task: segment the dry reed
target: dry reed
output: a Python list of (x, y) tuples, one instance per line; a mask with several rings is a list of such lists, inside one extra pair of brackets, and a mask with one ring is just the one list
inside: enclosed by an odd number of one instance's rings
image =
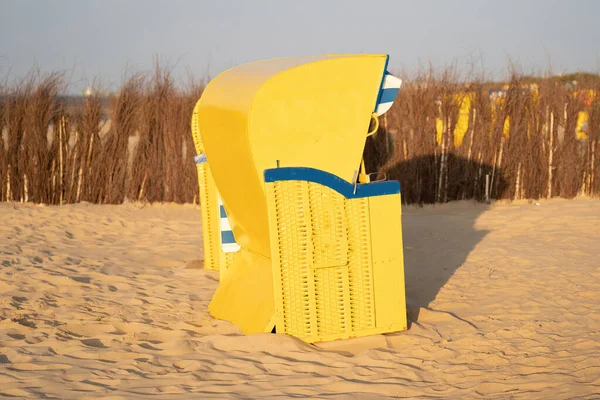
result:
[[(527, 86), (532, 80), (513, 67), (502, 98), (498, 101), (492, 99), (482, 76), (461, 77), (453, 66), (439, 71), (429, 67), (412, 76), (403, 75), (404, 85), (393, 107), (382, 119), (378, 134), (366, 140), (365, 163), (372, 179), (398, 179), (402, 184), (403, 202), (408, 203), (430, 203), (469, 199), (537, 199), (557, 196), (571, 198), (581, 194), (597, 196), (600, 192), (600, 96), (583, 99), (575, 94), (585, 88), (600, 93), (600, 79), (590, 74), (573, 89), (557, 78), (537, 78), (538, 91), (529, 90)], [(185, 91), (176, 85), (171, 69), (156, 63), (152, 74), (135, 74), (125, 81), (117, 94), (107, 99), (94, 90), (92, 95), (68, 104), (59, 96), (65, 86), (62, 74), (41, 75), (36, 70), (21, 80), (0, 89), (0, 201), (26, 201), (50, 204), (86, 202), (118, 204), (127, 200), (135, 201), (191, 203), (197, 200), (197, 181), (190, 127), (192, 110), (204, 87), (203, 83), (190, 80)], [(589, 114), (588, 128), (584, 134), (575, 135), (583, 111)]]

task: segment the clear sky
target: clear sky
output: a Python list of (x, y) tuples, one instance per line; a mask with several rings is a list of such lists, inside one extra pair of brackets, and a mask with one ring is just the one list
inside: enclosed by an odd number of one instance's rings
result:
[(104, 86), (118, 87), (126, 71), (147, 70), (152, 64), (154, 55), (176, 67), (176, 76), (215, 74), (240, 63), (274, 57), (331, 53), (390, 53), (390, 70), (414, 72), (420, 64), (431, 62), (438, 66), (455, 62), (463, 70), (474, 60), (488, 72), (500, 77), (511, 57), (525, 72), (544, 71), (550, 59), (554, 72), (599, 71), (600, 64), (600, 0), (370, 0), (24, 0), (0, 0), (0, 76), (23, 76), (36, 62), (43, 71), (64, 70), (71, 72), (74, 86), (84, 87), (95, 77), (100, 77)]

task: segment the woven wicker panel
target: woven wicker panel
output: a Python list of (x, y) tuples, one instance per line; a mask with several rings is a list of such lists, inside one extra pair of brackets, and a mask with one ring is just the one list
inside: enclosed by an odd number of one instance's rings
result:
[(323, 338), (359, 336), (358, 331), (375, 328), (372, 271), (370, 246), (368, 198), (347, 199), (336, 191), (316, 183), (301, 181), (278, 181), (267, 185), (267, 193), (270, 217), (274, 217), (276, 222), (276, 239), (273, 243), (278, 248), (272, 249), (275, 281), (277, 318), (277, 330), (310, 341), (316, 341)]

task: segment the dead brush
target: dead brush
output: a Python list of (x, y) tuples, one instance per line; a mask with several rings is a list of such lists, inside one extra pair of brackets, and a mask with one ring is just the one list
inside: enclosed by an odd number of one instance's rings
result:
[(181, 94), (182, 108), (183, 115), (180, 118), (181, 124), (180, 128), (183, 135), (183, 148), (182, 156), (183, 160), (181, 189), (183, 190), (181, 200), (186, 203), (197, 203), (198, 195), (198, 180), (197, 171), (194, 160), (195, 153), (195, 149), (191, 133), (191, 117), (193, 110), (203, 91), (205, 86), (204, 81), (197, 81), (189, 79), (187, 87), (189, 88)]
[[(26, 117), (23, 122), (24, 130), (22, 152), (20, 156), (20, 169), (27, 178), (28, 184), (24, 193), (25, 201), (31, 201), (36, 203), (57, 204), (64, 187), (64, 137), (60, 136), (56, 124), (59, 113), (58, 94), (63, 92), (64, 86), (63, 74), (53, 73), (41, 77), (37, 71), (32, 74), (31, 92), (26, 103)], [(53, 124), (52, 146), (50, 146), (48, 133), (50, 124)], [(59, 192), (59, 196), (54, 196), (55, 191)]]
[[(382, 173), (392, 179), (401, 180), (403, 187), (403, 198), (406, 203), (430, 203), (466, 198), (470, 190), (467, 177), (471, 169), (464, 160), (462, 147), (457, 147), (454, 132), (457, 124), (462, 103), (469, 94), (455, 67), (449, 67), (438, 73), (431, 66), (426, 70), (421, 70), (415, 77), (403, 76), (404, 83), (400, 95), (387, 117), (387, 132), (392, 134), (394, 146), (391, 159), (379, 164)], [(374, 158), (367, 153), (366, 158)], [(456, 140), (464, 141), (462, 137)], [(468, 139), (473, 136), (465, 135)]]
[(8, 132), (5, 128), (6, 124), (6, 118), (5, 114), (7, 97), (4, 86), (0, 83), (0, 201), (4, 202), (9, 201), (8, 194), (9, 183), (8, 168), (7, 138), (6, 136)]
[(75, 139), (71, 154), (70, 180), (72, 189), (69, 195), (70, 201), (75, 202), (85, 201), (92, 203), (101, 203), (104, 190), (102, 176), (107, 172), (102, 162), (102, 156), (103, 150), (99, 132), (102, 115), (102, 108), (100, 99), (98, 94), (94, 94), (86, 98), (84, 103), (75, 111)]
[(381, 167), (381, 171), (390, 179), (401, 180), (403, 187), (403, 198), (406, 203), (434, 202), (435, 194), (435, 178), (437, 174), (436, 165), (426, 158), (433, 155), (436, 147), (435, 136), (437, 107), (436, 102), (439, 98), (439, 92), (432, 67), (428, 70), (422, 70), (412, 79), (405, 74), (402, 76), (403, 80), (402, 94), (397, 99), (393, 107), (388, 113), (392, 113), (388, 118), (388, 132), (393, 132), (393, 158), (385, 162)]
[(167, 133), (167, 114), (175, 93), (174, 83), (169, 70), (160, 66), (157, 62), (152, 76), (145, 85), (140, 112), (139, 139), (133, 159), (131, 182), (129, 193), (129, 198), (135, 201), (146, 201), (150, 202), (165, 201), (172, 201), (173, 194), (169, 187), (166, 183), (173, 173), (174, 167), (166, 162), (176, 149), (172, 139)]
[(111, 98), (110, 109), (110, 127), (103, 141), (102, 152), (100, 158), (105, 171), (98, 178), (103, 187), (102, 203), (119, 204), (123, 202), (128, 194), (130, 169), (129, 164), (129, 148), (130, 138), (136, 137), (136, 131), (139, 125), (140, 109), (142, 102), (145, 79), (142, 74), (134, 74), (124, 84), (116, 97)]
[[(423, 68), (413, 75), (403, 74), (403, 86), (393, 107), (383, 116), (378, 134), (368, 139), (364, 153), (366, 167), (373, 179), (396, 179), (402, 183), (402, 198), (405, 203), (430, 203), (470, 199), (534, 199), (556, 197), (571, 198), (579, 194), (599, 196), (600, 189), (600, 78), (587, 73), (574, 87), (567, 87), (565, 78), (527, 76), (511, 64), (507, 83), (486, 83), (482, 75), (461, 77), (454, 65), (443, 69)], [(203, 82), (189, 81), (186, 90), (177, 87), (171, 69), (156, 62), (152, 75), (134, 74), (124, 82), (119, 92), (108, 101), (94, 90), (92, 95), (68, 104), (60, 95), (66, 87), (62, 73), (42, 75), (35, 69), (24, 78), (0, 89), (0, 201), (26, 201), (50, 204), (86, 202), (118, 204), (127, 201), (191, 203), (196, 201), (198, 190), (190, 123), (192, 111), (204, 88)], [(583, 112), (589, 114), (588, 129), (580, 138), (575, 132)], [(489, 89), (508, 87), (500, 99), (491, 99)], [(584, 101), (577, 94), (589, 89), (597, 94)], [(532, 82), (538, 85), (537, 91), (527, 88)], [(109, 125), (102, 124), (105, 114)], [(471, 108), (462, 107), (469, 101)]]
[[(508, 86), (500, 98), (492, 99), (489, 92), (490, 88), (501, 88), (503, 84), (484, 84), (482, 79), (471, 79), (465, 88), (451, 69), (438, 74), (431, 67), (426, 74), (422, 72), (413, 78), (405, 77), (401, 93), (386, 118), (385, 133), (392, 137), (393, 147), (392, 157), (387, 153), (382, 157), (385, 140), (367, 142), (365, 156), (371, 168), (377, 167), (381, 174), (402, 181), (404, 202), (428, 203), (462, 199), (484, 200), (487, 179), (489, 194), (493, 199), (536, 199), (556, 196), (571, 198), (582, 192), (595, 193), (598, 185), (597, 178), (598, 127), (600, 116), (597, 97), (590, 106), (589, 137), (586, 142), (576, 138), (575, 131), (578, 115), (582, 109), (564, 84), (553, 78), (533, 78), (524, 75), (515, 65), (510, 65)], [(470, 96), (471, 106), (468, 118), (468, 128), (457, 129), (458, 110), (465, 96)], [(598, 79), (592, 83), (583, 83), (583, 88), (597, 88)], [(536, 83), (539, 89), (533, 90), (532, 83)], [(454, 137), (455, 132), (465, 137)]]
[(36, 84), (35, 76), (31, 73), (23, 79), (13, 84), (6, 92), (4, 102), (4, 117), (7, 140), (6, 164), (7, 172), (7, 199), (10, 201), (28, 201), (30, 190), (28, 187), (28, 179), (27, 174), (29, 167), (28, 155), (34, 151), (30, 147), (30, 141), (26, 141), (26, 129), (25, 125), (31, 111), (29, 104), (31, 100)]
[(583, 192), (590, 196), (600, 196), (600, 82), (596, 81), (591, 87), (594, 89), (596, 94), (593, 98), (589, 107), (588, 137), (585, 143), (585, 172), (582, 181)]

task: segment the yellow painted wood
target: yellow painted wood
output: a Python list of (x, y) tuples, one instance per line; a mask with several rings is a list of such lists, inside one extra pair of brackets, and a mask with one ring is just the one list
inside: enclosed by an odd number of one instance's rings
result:
[(277, 181), (266, 185), (271, 237), (273, 290), (275, 302), (275, 322), (278, 333), (287, 333), (308, 342), (316, 342), (406, 330), (406, 316), (400, 204), (400, 194), (352, 199), (348, 199), (334, 190), (316, 183), (303, 181)]
[(209, 305), (209, 311), (214, 318), (230, 321), (240, 328), (244, 334), (251, 334), (272, 331), (274, 324), (273, 317), (275, 313), (273, 298), (273, 283), (270, 260), (242, 248), (239, 252), (235, 252), (231, 263), (225, 275), (221, 277), (219, 287)]
[(405, 293), (405, 282), (403, 248), (401, 220), (400, 194), (379, 196), (369, 198), (369, 210), (371, 225), (371, 250), (373, 266), (373, 276), (375, 297), (376, 323), (377, 327), (386, 331), (399, 331), (407, 329)]
[(210, 270), (220, 270), (220, 260), (221, 252), (219, 242), (219, 211), (217, 199), (216, 188), (210, 174), (210, 168), (207, 162), (200, 164), (196, 164), (197, 168), (199, 185), (200, 202), (202, 218), (203, 245), (204, 261), (204, 268)]
[[(204, 269), (215, 270), (220, 271), (220, 276), (226, 275), (227, 270), (233, 259), (235, 253), (224, 253), (220, 244), (220, 214), (217, 189), (211, 172), (209, 162), (197, 164), (196, 163), (199, 187), (199, 201), (201, 208), (203, 240)], [(193, 141), (197, 155), (204, 154), (204, 148), (199, 130), (200, 129), (198, 109), (198, 102), (194, 109), (191, 124)]]
[[(210, 303), (209, 310), (214, 317), (234, 322), (245, 334), (271, 330), (275, 319), (275, 304), (271, 266), (271, 241), (264, 178), (264, 170), (278, 166), (303, 166), (323, 170), (350, 182), (359, 168), (371, 117), (376, 103), (387, 60), (387, 55), (340, 55), (336, 56), (304, 57), (268, 60), (238, 66), (219, 75), (209, 83), (198, 103), (197, 117), (198, 127), (217, 190), (227, 211), (233, 233), (242, 250), (234, 259)], [(330, 299), (331, 307), (352, 297), (351, 274), (341, 271), (315, 271), (310, 278), (331, 285), (343, 285), (342, 298)], [(309, 294), (312, 289), (305, 285), (306, 293), (301, 306), (317, 310), (320, 299)], [(305, 268), (308, 261), (306, 253), (297, 253), (296, 268)], [(339, 318), (339, 313), (331, 313), (326, 307), (321, 310), (333, 319)], [(341, 323), (349, 330), (349, 313)], [(323, 318), (326, 326), (339, 324)], [(341, 213), (340, 209), (330, 208), (331, 213)], [(305, 335), (299, 326), (297, 336)], [(305, 201), (306, 191), (298, 194)], [(318, 329), (311, 325), (303, 329)], [(353, 272), (357, 278), (362, 271)]]

